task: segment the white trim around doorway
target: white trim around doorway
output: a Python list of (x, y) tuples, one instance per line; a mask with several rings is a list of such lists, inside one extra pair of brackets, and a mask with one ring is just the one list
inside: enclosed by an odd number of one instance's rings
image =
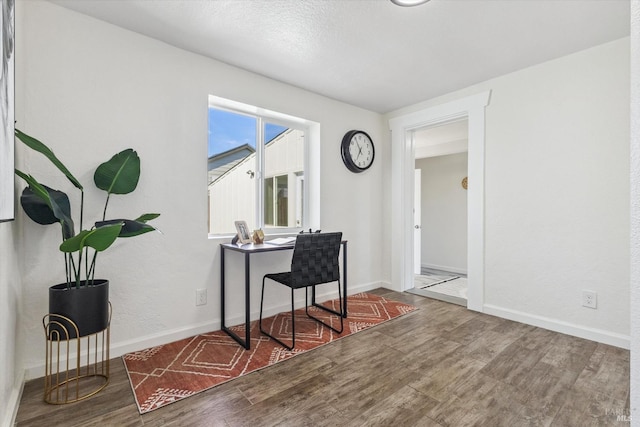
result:
[(490, 102), (490, 90), (478, 94), (390, 119), (389, 124), (391, 132), (391, 159), (392, 163), (391, 178), (391, 214), (392, 222), (391, 263), (392, 286), (395, 290), (404, 291), (414, 287), (413, 262), (413, 212), (415, 149), (411, 131), (421, 128), (463, 118), (468, 119), (468, 235), (468, 272), (468, 309), (483, 312), (484, 303), (484, 178), (485, 140), (485, 108)]

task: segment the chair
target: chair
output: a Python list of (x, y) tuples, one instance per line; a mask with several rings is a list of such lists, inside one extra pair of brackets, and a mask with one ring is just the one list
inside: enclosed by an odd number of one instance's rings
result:
[[(342, 236), (342, 232), (320, 233), (299, 234), (296, 240), (291, 265), (291, 271), (264, 275), (262, 283), (262, 288), (259, 323), (261, 332), (273, 339), (288, 350), (292, 350), (295, 346), (294, 290), (305, 287), (305, 311), (307, 316), (324, 325), (338, 333), (343, 332), (343, 324), (342, 299), (340, 281), (340, 273), (338, 259)], [(292, 333), (291, 346), (286, 344), (263, 329), (262, 319), (265, 284), (266, 278), (291, 288), (291, 317)], [(339, 305), (341, 311), (336, 311), (330, 308), (315, 303), (315, 286), (338, 281)], [(338, 316), (340, 320), (340, 330), (308, 313), (308, 287), (312, 287), (312, 305), (318, 308)]]

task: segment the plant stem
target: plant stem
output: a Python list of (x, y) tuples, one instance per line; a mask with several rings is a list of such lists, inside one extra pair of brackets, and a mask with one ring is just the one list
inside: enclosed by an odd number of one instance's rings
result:
[(84, 201), (84, 192), (85, 191), (81, 190), (81, 194), (80, 213), (80, 224), (79, 230), (83, 230), (83, 219)]
[(85, 247), (85, 277), (87, 281), (86, 285), (90, 284), (89, 281), (89, 266), (88, 262), (89, 256), (88, 251), (88, 247)]
[(93, 284), (95, 273), (95, 267), (98, 251), (94, 251), (93, 260), (92, 258), (91, 266), (87, 274), (87, 280), (89, 280), (89, 275), (91, 275), (91, 283)]
[[(66, 252), (62, 254), (64, 254), (65, 264), (65, 272), (67, 287), (68, 289), (70, 286), (71, 279), (70, 276), (70, 267), (68, 258), (68, 254)], [(62, 228), (61, 229), (62, 239), (64, 243), (64, 232)]]
[(107, 193), (107, 197), (105, 203), (104, 209), (103, 212), (103, 216), (102, 221), (105, 221), (106, 219), (106, 212), (109, 201), (110, 195), (110, 193)]
[[(80, 284), (80, 272), (77, 268), (76, 270), (75, 261), (72, 255), (73, 254), (69, 254), (69, 257), (74, 274), (75, 278), (76, 286), (76, 288), (79, 288)], [(79, 259), (79, 263), (80, 264), (81, 261)], [(81, 265), (79, 265), (79, 266), (80, 269)]]
[(70, 268), (69, 264), (68, 255), (67, 253), (64, 253), (65, 265), (65, 272), (67, 288), (71, 287), (70, 286)]

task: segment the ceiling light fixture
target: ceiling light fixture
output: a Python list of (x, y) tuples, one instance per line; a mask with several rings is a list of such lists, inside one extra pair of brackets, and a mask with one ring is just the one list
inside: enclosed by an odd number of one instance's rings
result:
[(426, 3), (431, 0), (391, 0), (391, 2), (399, 6), (407, 7), (414, 6), (415, 6)]

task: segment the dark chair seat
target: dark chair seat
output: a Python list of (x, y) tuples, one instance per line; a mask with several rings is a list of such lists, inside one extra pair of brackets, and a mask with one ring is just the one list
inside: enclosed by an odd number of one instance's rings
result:
[[(272, 273), (264, 275), (262, 282), (262, 286), (259, 323), (261, 332), (273, 339), (287, 349), (292, 350), (295, 346), (294, 289), (305, 288), (305, 311), (307, 316), (338, 333), (343, 332), (343, 324), (342, 299), (338, 258), (342, 236), (341, 232), (333, 233), (317, 233), (301, 234), (297, 237), (292, 258), (291, 272)], [(265, 285), (266, 278), (291, 288), (292, 344), (289, 346), (263, 329), (262, 319)], [(310, 286), (315, 297), (315, 286), (334, 282), (338, 283), (339, 311), (311, 302), (313, 306), (340, 317), (340, 328), (338, 329), (309, 313), (308, 290)]]
[(276, 273), (266, 274), (264, 277), (275, 281), (285, 285), (286, 286), (294, 288), (298, 288), (292, 283), (291, 278), (291, 272), (284, 272), (280, 273)]

